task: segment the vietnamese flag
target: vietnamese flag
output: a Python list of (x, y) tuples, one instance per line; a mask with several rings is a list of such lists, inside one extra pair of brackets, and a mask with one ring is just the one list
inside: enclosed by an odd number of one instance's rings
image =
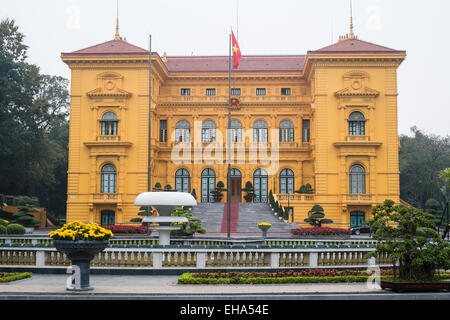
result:
[(236, 69), (238, 68), (241, 57), (241, 51), (239, 47), (238, 43), (232, 30), (232, 48), (233, 54), (234, 64), (233, 68)]

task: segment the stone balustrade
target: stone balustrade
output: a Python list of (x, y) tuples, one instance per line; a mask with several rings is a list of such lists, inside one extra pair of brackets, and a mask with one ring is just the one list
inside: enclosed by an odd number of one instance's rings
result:
[[(365, 254), (375, 248), (327, 248), (285, 247), (281, 246), (277, 247), (252, 245), (238, 246), (157, 246), (118, 248), (111, 246), (99, 253), (91, 263), (93, 269), (99, 268), (116, 269), (130, 268), (137, 269), (228, 269), (321, 268), (344, 267), (365, 267), (369, 264)], [(50, 246), (44, 247), (27, 246), (15, 247), (1, 246), (0, 251), (0, 268), (17, 266), (38, 268), (67, 267), (70, 263), (66, 256)], [(385, 266), (391, 263), (390, 258), (386, 255), (379, 255), (375, 261), (376, 265)]]

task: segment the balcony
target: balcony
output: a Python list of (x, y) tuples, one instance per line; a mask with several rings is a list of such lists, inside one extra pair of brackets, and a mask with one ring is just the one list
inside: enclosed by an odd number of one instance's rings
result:
[(363, 141), (366, 142), (370, 141), (369, 136), (361, 135), (354, 135), (352, 136), (348, 136), (346, 137), (346, 141), (350, 142), (354, 141), (359, 142)]
[(315, 197), (315, 195), (313, 194), (306, 194), (292, 193), (290, 194), (277, 194), (278, 200), (283, 201), (314, 201)]
[[(208, 103), (212, 102), (217, 103), (228, 104), (229, 95), (224, 96), (160, 96), (158, 99), (158, 104), (166, 104), (177, 103), (181, 104), (188, 103)], [(311, 98), (310, 96), (238, 96), (240, 103), (269, 102), (274, 103), (290, 103), (294, 102), (301, 103), (310, 102)]]
[(117, 142), (121, 141), (121, 137), (117, 135), (100, 135), (102, 136), (97, 136), (97, 139), (95, 140), (102, 142)]
[(120, 201), (121, 195), (116, 193), (96, 193), (98, 194), (93, 194), (93, 203), (116, 203)]
[(347, 194), (345, 198), (348, 204), (349, 203), (371, 203), (373, 198), (371, 194)]

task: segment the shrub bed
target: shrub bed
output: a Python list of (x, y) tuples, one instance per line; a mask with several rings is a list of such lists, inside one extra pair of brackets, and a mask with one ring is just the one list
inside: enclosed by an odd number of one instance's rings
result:
[[(271, 273), (267, 272), (222, 272), (220, 271), (211, 273), (207, 272), (201, 273), (185, 273), (178, 278), (178, 284), (262, 284), (297, 283), (337, 283), (366, 282), (370, 275), (367, 271), (347, 270), (333, 270), (310, 270), (294, 272), (295, 271), (279, 271)], [(380, 276), (384, 279), (389, 279), (393, 277), (393, 270), (380, 270)], [(439, 279), (450, 279), (450, 273), (439, 275)]]
[(351, 231), (348, 229), (335, 228), (321, 227), (314, 227), (310, 228), (299, 228), (291, 229), (291, 234), (295, 236), (334, 236), (347, 237), (351, 235)]
[(104, 226), (103, 228), (111, 230), (114, 234), (147, 234), (147, 228), (142, 226), (135, 226), (119, 225), (116, 225), (112, 226)]
[(28, 272), (21, 273), (17, 272), (14, 273), (0, 272), (0, 283), (3, 282), (9, 282), (23, 279), (31, 277), (32, 274)]

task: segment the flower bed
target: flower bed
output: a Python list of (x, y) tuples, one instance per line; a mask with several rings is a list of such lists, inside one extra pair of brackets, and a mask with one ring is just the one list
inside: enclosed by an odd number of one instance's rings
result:
[(61, 228), (51, 232), (48, 235), (54, 240), (78, 241), (79, 240), (90, 240), (101, 241), (110, 239), (114, 235), (111, 231), (101, 227), (94, 223), (86, 224), (79, 221), (74, 221), (66, 224)]
[(109, 230), (113, 232), (115, 234), (147, 234), (147, 228), (142, 226), (138, 226), (120, 225), (115, 225), (113, 226), (104, 226), (104, 228)]
[(312, 237), (323, 236), (349, 237), (351, 235), (351, 231), (348, 229), (335, 228), (321, 227), (314, 227), (312, 228), (299, 228), (291, 229), (291, 234), (294, 236)]
[[(366, 271), (348, 270), (325, 270), (320, 269), (316, 270), (291, 271), (263, 272), (221, 272), (221, 271), (209, 273), (210, 272), (196, 273), (185, 273), (178, 278), (178, 284), (264, 284), (287, 283), (339, 283), (362, 282), (367, 281), (371, 274)], [(389, 279), (393, 277), (393, 271), (392, 270), (380, 270), (380, 276), (384, 279)], [(450, 272), (439, 276), (440, 279), (450, 279)]]
[(0, 283), (3, 282), (9, 282), (23, 279), (31, 277), (32, 274), (28, 272), (21, 273), (17, 272), (12, 273), (4, 272), (0, 272)]

